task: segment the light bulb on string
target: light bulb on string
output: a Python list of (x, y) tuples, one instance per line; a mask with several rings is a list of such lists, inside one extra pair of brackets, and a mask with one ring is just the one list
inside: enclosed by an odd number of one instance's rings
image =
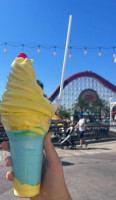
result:
[(113, 47), (113, 52), (114, 62), (116, 65), (116, 58), (115, 47)]
[(73, 47), (69, 47), (70, 49), (69, 59), (70, 58), (72, 58), (71, 48)]
[(39, 53), (41, 53), (41, 50), (39, 49), (36, 51)]
[(37, 51), (39, 53), (41, 53), (41, 50), (39, 45)]
[(57, 54), (56, 50), (56, 46), (55, 45), (53, 55), (56, 56)]
[(114, 63), (116, 64), (116, 56), (114, 59)]
[(4, 51), (6, 53), (9, 51), (5, 48)]
[(69, 58), (72, 58), (72, 54), (69, 54)]
[(101, 47), (99, 47), (99, 50), (98, 55), (101, 56), (102, 55), (101, 51)]
[(97, 54), (100, 56), (103, 54), (100, 52)]
[(116, 57), (115, 48), (114, 46), (113, 48), (113, 57), (115, 58)]
[(114, 63), (116, 64), (116, 56), (114, 59)]
[(116, 56), (116, 54), (113, 54), (114, 59)]
[(5, 43), (5, 45), (4, 52), (7, 53), (8, 52), (7, 47), (6, 48), (7, 43)]
[(86, 49), (87, 49), (85, 46), (84, 54), (86, 55), (88, 53)]

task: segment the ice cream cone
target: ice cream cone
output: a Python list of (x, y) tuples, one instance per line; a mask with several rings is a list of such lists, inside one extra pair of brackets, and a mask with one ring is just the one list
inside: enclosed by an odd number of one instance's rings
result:
[(36, 78), (35, 72), (32, 64), (33, 60), (27, 58), (27, 56), (22, 52), (13, 62), (11, 65), (12, 72), (10, 72), (8, 77), (8, 81), (6, 85), (6, 90), (2, 97), (2, 102), (0, 102), (0, 107), (1, 119), (10, 142), (11, 157), (14, 177), (13, 183), (14, 187), (14, 195), (21, 197), (31, 197), (37, 195), (40, 191), (41, 173), (43, 153), (43, 140), (48, 130), (50, 124), (50, 120), (54, 113), (54, 106), (49, 103), (48, 99), (44, 97), (43, 91), (37, 83)]
[[(39, 119), (38, 124), (41, 123), (41, 125), (34, 127), (25, 128), (26, 126), (28, 127), (34, 120), (38, 116), (32, 115), (28, 115), (26, 118), (26, 115), (8, 114), (10, 115), (2, 114), (2, 120), (4, 124), (7, 120), (10, 122), (10, 127), (9, 125), (5, 126), (5, 130), (10, 142), (10, 148), (12, 164), (12, 171), (14, 175), (13, 184), (14, 189), (14, 193), (16, 196), (23, 197), (31, 197), (36, 195), (39, 194), (40, 190), (41, 176), (42, 165), (43, 155), (43, 141), (48, 129), (47, 126), (48, 122), (46, 118), (42, 116), (37, 118)], [(18, 121), (16, 120), (20, 119), (20, 127), (19, 124), (14, 124), (13, 121)], [(30, 124), (29, 122), (29, 118), (31, 122)], [(21, 121), (23, 123), (23, 127), (21, 123)], [(46, 131), (45, 129), (46, 126)]]
[[(41, 172), (42, 167), (43, 151), (43, 143), (44, 135), (38, 134), (38, 133), (32, 134), (34, 133), (30, 130), (19, 130), (21, 131), (13, 130), (6, 130), (6, 132), (9, 138), (10, 143), (10, 147), (12, 163), (12, 169), (14, 176), (13, 184), (14, 188), (14, 193), (16, 196), (25, 197), (31, 197), (36, 195), (40, 192)], [(39, 128), (38, 127), (38, 131), (39, 133)]]

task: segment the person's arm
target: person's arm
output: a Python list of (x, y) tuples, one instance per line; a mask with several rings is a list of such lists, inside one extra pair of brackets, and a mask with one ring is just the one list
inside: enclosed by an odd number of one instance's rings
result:
[(82, 127), (86, 124), (84, 123), (83, 123), (79, 126)]
[(81, 127), (85, 126), (85, 120), (84, 118), (82, 124), (80, 124), (80, 128)]
[[(41, 188), (40, 193), (36, 196), (30, 198), (30, 200), (71, 200), (71, 197), (67, 188), (64, 177), (62, 165), (57, 153), (51, 141), (51, 137), (50, 134), (48, 134), (45, 139), (44, 143), (44, 147), (45, 151), (44, 154), (44, 158), (42, 176)], [(9, 143), (7, 142), (3, 142), (2, 145), (1, 145), (4, 150), (10, 151)], [(4, 162), (6, 166), (10, 166), (12, 164), (11, 161), (10, 157), (6, 157), (4, 161)], [(7, 179), (12, 181), (13, 180), (13, 176), (12, 172), (7, 172), (6, 177)]]
[(74, 127), (74, 128), (78, 128), (79, 127), (79, 123), (77, 123)]

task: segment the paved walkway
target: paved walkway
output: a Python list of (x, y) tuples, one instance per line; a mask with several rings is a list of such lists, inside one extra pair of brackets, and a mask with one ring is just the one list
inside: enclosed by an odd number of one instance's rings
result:
[(76, 149), (70, 150), (72, 149), (65, 149), (63, 150), (59, 148), (56, 148), (56, 150), (58, 154), (60, 157), (65, 156), (81, 156), (91, 154), (107, 153), (112, 152), (116, 152), (116, 141), (112, 141), (108, 142), (96, 143), (89, 144), (87, 148), (84, 147), (84, 144), (82, 149), (80, 149), (78, 147), (78, 145)]
[[(68, 188), (71, 194), (73, 200), (116, 200), (116, 141), (110, 141), (112, 142), (107, 142), (90, 144), (87, 148), (83, 148), (83, 150), (75, 149), (76, 150), (71, 150), (67, 149), (63, 150), (56, 148), (62, 162), (65, 178), (67, 185)], [(0, 153), (0, 200), (17, 200), (21, 198), (19, 198), (14, 196), (13, 193), (12, 187), (12, 183), (7, 181), (5, 178), (5, 174), (8, 169), (3, 165), (2, 160), (6, 155), (6, 152), (2, 151)], [(24, 200), (26, 200), (29, 198), (24, 198)]]

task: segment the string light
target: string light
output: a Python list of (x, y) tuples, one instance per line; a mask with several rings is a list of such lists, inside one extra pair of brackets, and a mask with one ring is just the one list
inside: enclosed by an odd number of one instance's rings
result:
[(72, 58), (72, 54), (69, 54), (69, 58)]
[(5, 48), (4, 51), (6, 53), (9, 51)]
[(53, 55), (56, 56), (57, 54), (56, 50), (56, 46), (54, 46), (54, 50)]
[(113, 57), (115, 58), (116, 57), (115, 48), (114, 46), (113, 48)]
[(100, 56), (103, 54), (100, 52), (97, 54)]
[[(37, 44), (39, 45), (35, 44), (23, 44), (25, 43), (22, 44), (10, 42), (1, 42), (0, 40), (0, 45), (4, 45), (5, 43), (5, 47), (7, 44), (7, 46), (18, 47), (22, 46), (22, 49), (25, 45), (25, 47), (30, 48), (39, 48), (40, 50), (40, 46), (42, 48), (48, 49), (52, 48), (57, 49), (55, 48), (60, 49), (64, 49), (64, 47), (62, 46), (58, 46), (54, 45), (56, 46), (48, 45), (43, 45)], [(110, 46), (110, 47), (106, 46), (102, 47), (103, 46), (99, 47), (95, 46), (91, 47), (87, 46), (89, 47), (85, 46), (87, 47), (79, 46), (70, 46), (69, 49), (76, 49), (74, 50), (79, 49), (85, 49), (86, 52), (88, 48), (89, 49), (97, 49), (101, 50), (101, 48), (104, 49), (113, 49), (114, 53), (115, 53), (116, 46), (112, 46), (114, 47)]]
[(101, 51), (101, 47), (99, 47), (99, 50), (98, 55), (101, 56), (102, 55)]
[(70, 58), (72, 58), (71, 48), (73, 47), (69, 47), (70, 49), (69, 59)]
[(39, 45), (37, 51), (39, 53), (41, 53), (41, 50)]
[[(8, 51), (7, 46), (18, 47), (22, 46), (20, 47), (22, 47), (22, 52), (24, 52), (24, 45), (27, 48), (34, 48), (32, 49), (36, 48), (38, 53), (42, 53), (41, 52), (42, 47), (44, 49), (54, 49), (53, 55), (56, 56), (57, 54), (56, 48), (59, 49), (63, 49), (65, 48), (60, 46), (44, 45), (30, 44), (26, 44), (22, 43), (24, 44), (9, 42), (1, 42), (0, 40), (0, 46), (5, 45), (4, 52), (7, 53)], [(100, 56), (102, 55), (101, 50), (102, 49), (108, 50), (113, 49), (113, 53), (114, 63), (116, 63), (116, 54), (115, 49), (116, 51), (116, 46), (105, 46), (101, 47), (103, 46), (99, 47), (95, 46), (91, 47), (87, 46), (89, 47), (85, 46), (87, 47), (79, 46), (70, 46), (69, 48), (70, 52), (69, 54), (69, 58), (72, 58), (72, 54), (71, 52), (72, 48), (74, 50), (84, 49), (84, 53), (85, 55), (88, 54), (87, 48), (88, 49), (92, 49), (90, 50), (95, 49), (93, 50), (98, 49), (98, 55)], [(41, 50), (40, 48), (41, 46)]]
[(3, 43), (5, 44), (4, 52), (7, 53), (8, 52), (7, 47), (6, 48), (7, 43)]
[(88, 48), (86, 46), (85, 49), (84, 54), (86, 55), (88, 53), (86, 49)]
[(116, 56), (114, 59), (114, 63), (116, 64)]
[(116, 58), (115, 47), (113, 47), (113, 52), (114, 62), (116, 65)]

